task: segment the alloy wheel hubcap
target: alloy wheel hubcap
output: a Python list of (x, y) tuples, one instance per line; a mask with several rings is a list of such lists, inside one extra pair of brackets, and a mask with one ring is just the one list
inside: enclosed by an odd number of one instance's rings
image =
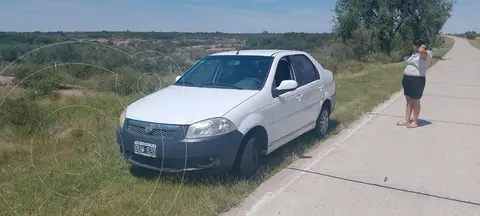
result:
[(327, 111), (323, 111), (320, 119), (320, 130), (322, 134), (326, 134), (326, 133), (328, 129), (328, 113)]

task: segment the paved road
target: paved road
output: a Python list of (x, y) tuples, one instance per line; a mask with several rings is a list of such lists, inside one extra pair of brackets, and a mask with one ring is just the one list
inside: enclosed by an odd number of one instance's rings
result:
[(301, 159), (280, 172), (262, 185), (240, 206), (225, 214), (226, 216), (247, 215), (269, 216), (278, 215), (297, 215), (301, 216), (340, 215), (350, 216), (357, 215), (396, 215), (400, 216), (415, 215), (437, 216), (446, 215), (459, 215), (463, 216), (480, 215), (480, 51), (471, 46), (466, 40), (456, 38), (456, 43), (449, 53), (429, 71), (425, 95), (422, 101), (422, 127), (411, 129), (394, 125), (404, 113), (404, 98), (399, 93), (371, 114), (365, 116), (349, 130), (327, 141), (311, 153), (312, 159)]

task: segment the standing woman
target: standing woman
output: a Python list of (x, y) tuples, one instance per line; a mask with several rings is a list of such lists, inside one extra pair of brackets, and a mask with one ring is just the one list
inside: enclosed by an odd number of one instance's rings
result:
[[(423, 94), (426, 82), (426, 73), (429, 67), (430, 63), (432, 59), (432, 51), (426, 49), (426, 46), (423, 40), (418, 39), (413, 41), (413, 46), (415, 53), (410, 56), (405, 62), (406, 66), (404, 70), (404, 74), (402, 84), (404, 90), (404, 94), (406, 98), (406, 114), (405, 119), (398, 122), (397, 125), (400, 126), (406, 126), (409, 128), (414, 128), (418, 127), (418, 119), (420, 112), (421, 107), (420, 104), (420, 100)], [(414, 117), (411, 123), (411, 119), (412, 111)]]

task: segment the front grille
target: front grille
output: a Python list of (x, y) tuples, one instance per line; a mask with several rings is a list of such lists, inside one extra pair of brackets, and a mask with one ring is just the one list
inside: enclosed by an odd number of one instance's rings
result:
[(149, 133), (148, 134), (145, 130), (145, 125), (150, 124), (141, 122), (143, 123), (133, 121), (129, 121), (127, 128), (127, 131), (137, 134), (148, 136), (166, 138), (172, 138), (176, 136), (178, 131), (178, 127), (172, 126), (168, 126), (171, 128), (166, 129), (162, 129), (162, 125), (160, 124), (151, 123), (153, 126), (153, 131)]
[(201, 168), (212, 166), (215, 162), (218, 166), (219, 160), (218, 155), (190, 158), (173, 158), (161, 157), (153, 158), (137, 155), (130, 151), (126, 151), (125, 156), (130, 159), (141, 164), (152, 166), (158, 168), (164, 168), (176, 170), (180, 170), (194, 168), (192, 169)]

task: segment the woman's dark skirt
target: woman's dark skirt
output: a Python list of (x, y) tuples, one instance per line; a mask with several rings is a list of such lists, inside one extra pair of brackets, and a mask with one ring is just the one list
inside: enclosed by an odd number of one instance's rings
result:
[(410, 97), (410, 98), (418, 100), (422, 98), (423, 93), (426, 83), (426, 78), (423, 76), (410, 76), (404, 75), (403, 77), (402, 84), (404, 91), (404, 95)]

